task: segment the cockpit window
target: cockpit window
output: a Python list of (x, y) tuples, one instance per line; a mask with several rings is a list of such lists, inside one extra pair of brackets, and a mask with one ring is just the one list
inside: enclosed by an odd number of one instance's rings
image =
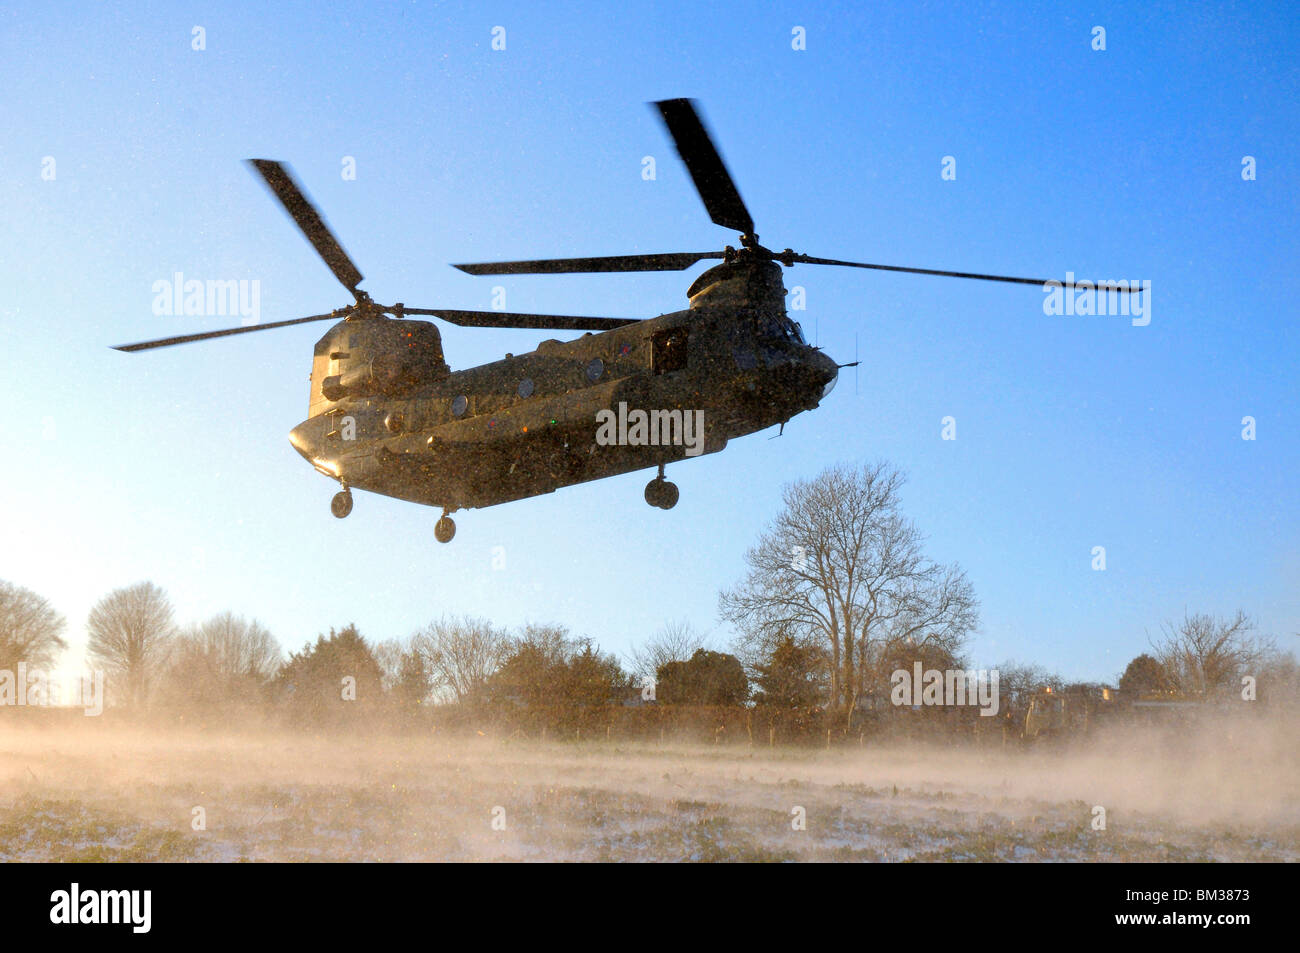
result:
[(800, 326), (794, 321), (783, 315), (771, 313), (760, 313), (755, 316), (758, 335), (762, 338), (793, 341), (801, 344), (805, 343)]

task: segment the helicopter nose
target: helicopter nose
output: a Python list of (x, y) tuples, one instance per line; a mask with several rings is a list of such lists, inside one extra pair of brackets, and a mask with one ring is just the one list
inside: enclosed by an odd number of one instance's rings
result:
[(831, 369), (829, 378), (823, 386), (822, 395), (823, 399), (831, 393), (837, 383), (838, 377), (838, 367)]
[(817, 351), (813, 360), (814, 369), (819, 372), (822, 378), (822, 397), (827, 396), (833, 389), (838, 379), (839, 368), (835, 361), (823, 352)]
[(313, 456), (313, 448), (312, 443), (306, 431), (306, 422), (292, 429), (289, 434), (289, 441), (296, 451), (306, 459), (310, 461)]
[(329, 453), (319, 421), (309, 420), (294, 428), (289, 435), (290, 443), (319, 473), (340, 480), (342, 472), (341, 462), (336, 454)]

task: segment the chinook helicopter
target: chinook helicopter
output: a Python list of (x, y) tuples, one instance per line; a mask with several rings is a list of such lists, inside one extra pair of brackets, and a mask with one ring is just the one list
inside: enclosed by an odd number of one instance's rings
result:
[[(354, 488), (442, 509), (434, 537), (445, 544), (456, 534), (452, 512), (528, 498), (571, 485), (656, 466), (657, 474), (645, 487), (645, 502), (667, 511), (677, 503), (680, 491), (664, 477), (666, 464), (724, 449), (729, 440), (778, 425), (818, 405), (836, 383), (840, 365), (806, 341), (799, 325), (787, 316), (781, 266), (816, 264), (1044, 286), (1044, 280), (852, 262), (770, 250), (759, 243), (752, 219), (692, 100), (672, 99), (654, 104), (713, 222), (739, 233), (739, 246), (717, 251), (538, 260), (455, 265), (471, 275), (681, 271), (705, 260), (721, 260), (689, 285), (687, 309), (646, 319), (508, 313), (377, 304), (359, 285), (364, 278), (283, 164), (266, 159), (249, 162), (355, 302), (326, 314), (121, 345), (116, 350), (132, 352), (325, 320), (337, 321), (314, 346), (308, 417), (289, 434), (291, 444), (317, 471), (341, 484), (330, 505), (334, 517), (349, 516)], [(586, 331), (573, 341), (545, 340), (532, 352), (453, 372), (446, 363), (437, 326), (410, 316), (432, 316), (461, 326)]]

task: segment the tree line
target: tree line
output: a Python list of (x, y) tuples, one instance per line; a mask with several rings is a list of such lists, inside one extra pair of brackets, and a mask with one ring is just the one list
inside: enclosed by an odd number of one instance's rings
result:
[[(442, 617), (404, 639), (368, 640), (351, 624), (332, 630), (285, 657), (277, 640), (258, 622), (228, 612), (182, 627), (166, 593), (150, 581), (113, 590), (97, 602), (86, 619), (87, 663), (105, 673), (109, 705), (126, 708), (193, 707), (210, 711), (277, 706), (311, 721), (361, 709), (480, 707), (559, 710), (644, 704), (817, 710), (849, 727), (856, 712), (889, 695), (891, 673), (921, 663), (925, 669), (970, 669), (965, 651), (978, 621), (978, 601), (961, 566), (934, 563), (925, 553), (922, 534), (901, 512), (902, 473), (883, 463), (835, 467), (785, 487), (782, 509), (746, 554), (744, 578), (719, 595), (719, 615), (738, 633), (728, 652), (716, 649), (688, 622), (669, 623), (622, 660), (560, 625), (527, 625), (511, 632), (481, 617)], [(1120, 691), (1176, 693), (1203, 698), (1235, 691), (1247, 676), (1295, 691), (1300, 683), (1295, 659), (1262, 635), (1244, 612), (1228, 617), (1196, 612), (1168, 622), (1117, 678)], [(0, 580), (0, 670), (50, 668), (66, 648), (65, 621), (43, 596)], [(1012, 702), (1044, 688), (1078, 688), (1040, 667), (1008, 661), (998, 666), (1002, 693)]]

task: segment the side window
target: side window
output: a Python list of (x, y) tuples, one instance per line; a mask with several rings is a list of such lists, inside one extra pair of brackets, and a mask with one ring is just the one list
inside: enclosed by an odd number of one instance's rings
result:
[(652, 337), (653, 349), (653, 365), (655, 374), (662, 374), (685, 369), (687, 365), (688, 328), (672, 328), (657, 333)]

